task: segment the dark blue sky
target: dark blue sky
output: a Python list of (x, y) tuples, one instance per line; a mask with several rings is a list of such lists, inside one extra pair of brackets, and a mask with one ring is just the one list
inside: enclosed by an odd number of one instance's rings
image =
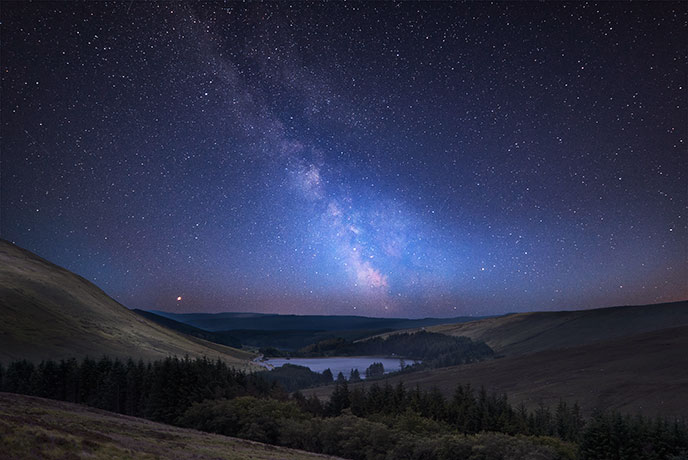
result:
[(178, 311), (246, 311), (394, 316), (448, 316), (651, 303), (687, 298), (688, 118), (686, 84), (688, 29), (687, 3), (361, 3), (235, 4), (2, 2), (2, 107), (1, 236), (89, 279), (129, 307)]

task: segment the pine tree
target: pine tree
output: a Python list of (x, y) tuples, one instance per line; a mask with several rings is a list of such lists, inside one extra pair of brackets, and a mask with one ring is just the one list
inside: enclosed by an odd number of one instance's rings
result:
[(342, 410), (350, 406), (348, 386), (345, 379), (340, 380), (338, 379), (333, 390), (328, 407), (328, 413), (333, 416), (341, 414)]
[(362, 417), (366, 415), (368, 409), (365, 390), (364, 388), (354, 388), (349, 392), (349, 396), (350, 406), (352, 414), (358, 417)]
[(382, 377), (384, 374), (384, 365), (380, 362), (375, 362), (370, 365), (365, 371), (366, 379), (373, 379)]
[(313, 394), (307, 401), (306, 410), (315, 416), (320, 416), (324, 415), (324, 409), (322, 403), (318, 397)]
[(330, 369), (328, 368), (329, 369), (325, 369), (322, 373), (323, 378), (325, 382), (330, 383), (333, 381), (333, 375)]

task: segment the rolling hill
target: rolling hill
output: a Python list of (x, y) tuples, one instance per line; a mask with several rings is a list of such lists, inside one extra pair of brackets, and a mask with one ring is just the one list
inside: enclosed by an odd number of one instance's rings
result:
[[(588, 415), (596, 408), (617, 410), (629, 413), (639, 412), (652, 416), (688, 416), (688, 325), (649, 332), (573, 347), (510, 356), (478, 363), (436, 369), (387, 378), (378, 383), (395, 385), (402, 380), (407, 388), (418, 386), (427, 389), (437, 386), (447, 397), (452, 394), (458, 383), (470, 383), (475, 389), (484, 386), (490, 392), (507, 393), (511, 402), (517, 405), (522, 402), (531, 409), (541, 404), (553, 407), (562, 399), (570, 403), (578, 402), (584, 414)], [(303, 391), (323, 397), (332, 392), (332, 386)]]
[(287, 460), (336, 459), (332, 457), (240, 439), (180, 428), (73, 404), (0, 392), (0, 437), (1, 457), (8, 460), (39, 459), (133, 459), (145, 459), (214, 460), (218, 459), (237, 460)]
[(366, 317), (361, 316), (317, 315), (293, 315), (225, 312), (221, 313), (174, 313), (154, 310), (151, 312), (204, 330), (211, 331), (250, 330), (269, 331), (295, 330), (304, 331), (326, 331), (330, 332), (339, 331), (370, 330), (393, 330), (426, 327), (449, 323), (453, 324), (478, 320), (485, 317), (426, 318), (418, 319)]
[(235, 337), (222, 331), (214, 332), (208, 331), (194, 327), (148, 311), (137, 309), (131, 310), (138, 315), (143, 317), (164, 327), (195, 337), (208, 341), (236, 348), (241, 348), (241, 341)]
[(545, 350), (576, 346), (677, 326), (688, 325), (688, 301), (642, 306), (628, 306), (572, 311), (519, 313), (464, 323), (438, 325), (424, 328), (426, 330), (456, 336), (466, 336), (486, 343), (497, 352), (505, 356), (526, 354)]
[(134, 308), (133, 312), (165, 327), (196, 337), (213, 342), (237, 348), (243, 346), (259, 348), (275, 348), (281, 350), (295, 351), (302, 348), (324, 340), (333, 339), (337, 337), (349, 340), (357, 340), (391, 331), (387, 329), (366, 330), (362, 329), (350, 331), (344, 330), (329, 331), (315, 330), (274, 330), (236, 329), (225, 331), (211, 331), (198, 328), (163, 315)]
[(0, 363), (24, 358), (35, 361), (90, 356), (134, 357), (146, 360), (162, 358), (172, 355), (181, 356), (219, 358), (237, 367), (246, 368), (255, 366), (249, 361), (253, 356), (249, 353), (182, 334), (152, 322), (134, 313), (111, 298), (91, 282), (6, 241), (0, 239)]

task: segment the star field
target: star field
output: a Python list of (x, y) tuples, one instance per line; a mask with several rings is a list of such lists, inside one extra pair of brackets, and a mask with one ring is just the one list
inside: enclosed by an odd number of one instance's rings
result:
[(0, 236), (86, 277), (128, 307), (177, 311), (243, 311), (421, 317), (495, 314), (515, 311), (572, 309), (688, 299), (688, 182), (686, 72), (688, 61), (688, 7), (686, 3), (245, 3), (43, 3), (5, 2), (2, 7), (1, 102), (2, 159)]

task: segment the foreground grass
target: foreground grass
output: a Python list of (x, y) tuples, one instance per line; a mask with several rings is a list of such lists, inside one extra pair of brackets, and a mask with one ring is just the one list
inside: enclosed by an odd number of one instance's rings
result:
[(183, 459), (272, 460), (322, 459), (331, 457), (239, 439), (179, 428), (68, 403), (6, 393), (0, 393), (0, 456), (4, 459), (113, 459)]

